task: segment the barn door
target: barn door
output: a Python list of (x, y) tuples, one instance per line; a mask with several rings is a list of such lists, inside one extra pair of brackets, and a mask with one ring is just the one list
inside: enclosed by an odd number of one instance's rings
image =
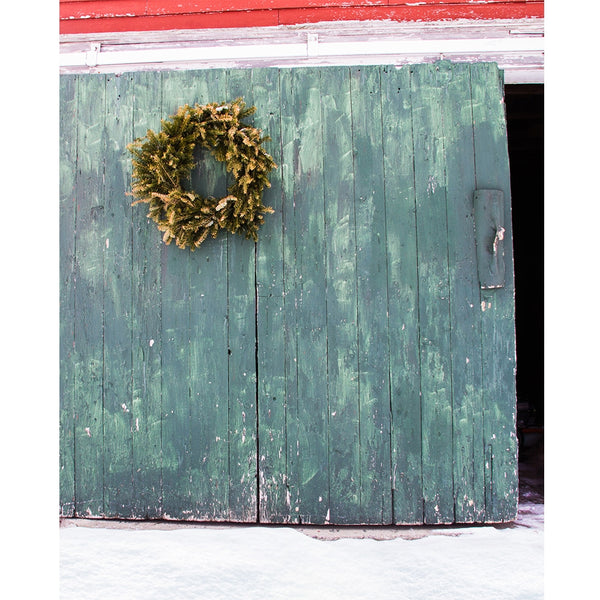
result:
[[(434, 65), (279, 70), (278, 79), (267, 79), (270, 73), (255, 72), (253, 94), (262, 116), (277, 112), (263, 99), (280, 96), (280, 119), (261, 120), (273, 137), (272, 150), (281, 169), (275, 174), (270, 199), (276, 209), (257, 245), (258, 321), (258, 370), (260, 517), (263, 522), (342, 523), (439, 523), (505, 520), (516, 514), (517, 480), (514, 371), (515, 365), (509, 175), (501, 75), (495, 66), (441, 63)], [(492, 252), (495, 237), (502, 247)]]
[[(61, 508), (65, 515), (336, 524), (440, 523), (507, 520), (516, 513), (517, 475), (515, 423), (513, 287), (509, 181), (501, 76), (495, 65), (440, 63), (434, 65), (192, 71), (61, 77)], [(185, 103), (216, 101), (239, 96), (258, 109), (252, 121), (272, 137), (267, 146), (278, 165), (264, 199), (276, 211), (266, 219), (257, 244), (233, 235), (210, 239), (193, 253), (164, 245), (142, 206), (130, 207), (130, 164), (125, 145)], [(223, 166), (202, 154), (192, 184), (201, 193), (214, 193), (228, 185)]]

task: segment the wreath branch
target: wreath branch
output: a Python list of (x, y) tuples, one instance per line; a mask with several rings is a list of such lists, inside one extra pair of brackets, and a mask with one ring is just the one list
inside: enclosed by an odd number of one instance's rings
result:
[[(148, 217), (155, 221), (166, 245), (174, 241), (178, 247), (195, 249), (210, 235), (214, 238), (222, 230), (240, 234), (257, 242), (259, 226), (264, 222), (264, 215), (274, 211), (262, 202), (263, 189), (270, 186), (267, 175), (277, 165), (261, 144), (271, 138), (261, 136), (261, 131), (244, 123), (243, 119), (255, 112), (256, 107), (247, 107), (241, 97), (230, 103), (180, 106), (176, 113), (161, 122), (161, 131), (157, 134), (149, 129), (145, 138), (138, 138), (127, 147), (132, 154), (133, 176), (132, 194), (136, 199), (132, 204), (149, 203)], [(227, 195), (221, 198), (205, 198), (193, 191), (184, 189), (181, 182), (187, 181), (195, 164), (193, 151), (197, 144), (209, 150), (216, 159), (225, 163), (227, 172), (234, 174), (235, 182), (227, 188)]]

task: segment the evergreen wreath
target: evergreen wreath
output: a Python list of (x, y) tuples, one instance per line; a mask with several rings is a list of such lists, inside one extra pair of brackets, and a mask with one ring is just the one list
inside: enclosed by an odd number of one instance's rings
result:
[[(132, 204), (149, 203), (149, 216), (164, 233), (163, 240), (168, 245), (173, 239), (178, 247), (196, 249), (210, 234), (214, 239), (221, 228), (257, 241), (257, 232), (264, 219), (264, 214), (273, 212), (272, 208), (263, 205), (262, 194), (264, 186), (270, 187), (268, 174), (276, 165), (273, 159), (262, 147), (262, 143), (271, 138), (261, 136), (261, 131), (243, 122), (244, 118), (254, 113), (255, 107), (247, 107), (241, 97), (232, 102), (223, 104), (213, 103), (191, 106), (187, 104), (180, 107), (174, 115), (161, 121), (161, 131), (157, 133), (149, 129), (145, 138), (139, 138), (127, 146), (132, 155), (133, 173), (132, 195), (138, 199)], [(209, 150), (216, 159), (226, 163), (226, 170), (234, 175), (235, 182), (227, 188), (228, 194), (223, 198), (204, 197), (184, 187), (184, 183), (189, 183), (191, 172), (195, 165), (193, 153), (197, 143)]]

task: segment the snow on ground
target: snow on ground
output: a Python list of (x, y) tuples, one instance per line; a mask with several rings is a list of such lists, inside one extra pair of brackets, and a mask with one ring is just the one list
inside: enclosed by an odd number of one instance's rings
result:
[[(335, 528), (331, 540), (316, 539), (315, 532), (288, 527), (240, 526), (227, 527), (113, 528), (97, 523), (82, 526), (72, 520), (60, 529), (60, 600), (147, 600), (294, 599), (455, 600), (490, 598), (497, 600), (535, 600), (543, 598), (543, 553), (544, 505), (525, 501), (520, 507), (518, 520), (511, 525), (493, 526), (387, 529), (392, 539), (381, 540), (340, 537), (344, 530)], [(363, 535), (369, 535), (370, 530), (365, 527)]]

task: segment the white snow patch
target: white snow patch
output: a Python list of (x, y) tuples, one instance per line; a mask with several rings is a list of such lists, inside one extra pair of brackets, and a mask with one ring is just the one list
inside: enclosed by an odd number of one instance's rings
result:
[(427, 529), (419, 539), (394, 538), (383, 541), (345, 538), (334, 541), (324, 541), (310, 537), (291, 527), (182, 527), (169, 530), (70, 526), (60, 529), (60, 568), (61, 600), (105, 600), (109, 598), (126, 598), (130, 600), (179, 600), (183, 598), (310, 599), (429, 600), (499, 598), (506, 600), (541, 600), (543, 596), (543, 504), (521, 504), (518, 521), (513, 525)]

